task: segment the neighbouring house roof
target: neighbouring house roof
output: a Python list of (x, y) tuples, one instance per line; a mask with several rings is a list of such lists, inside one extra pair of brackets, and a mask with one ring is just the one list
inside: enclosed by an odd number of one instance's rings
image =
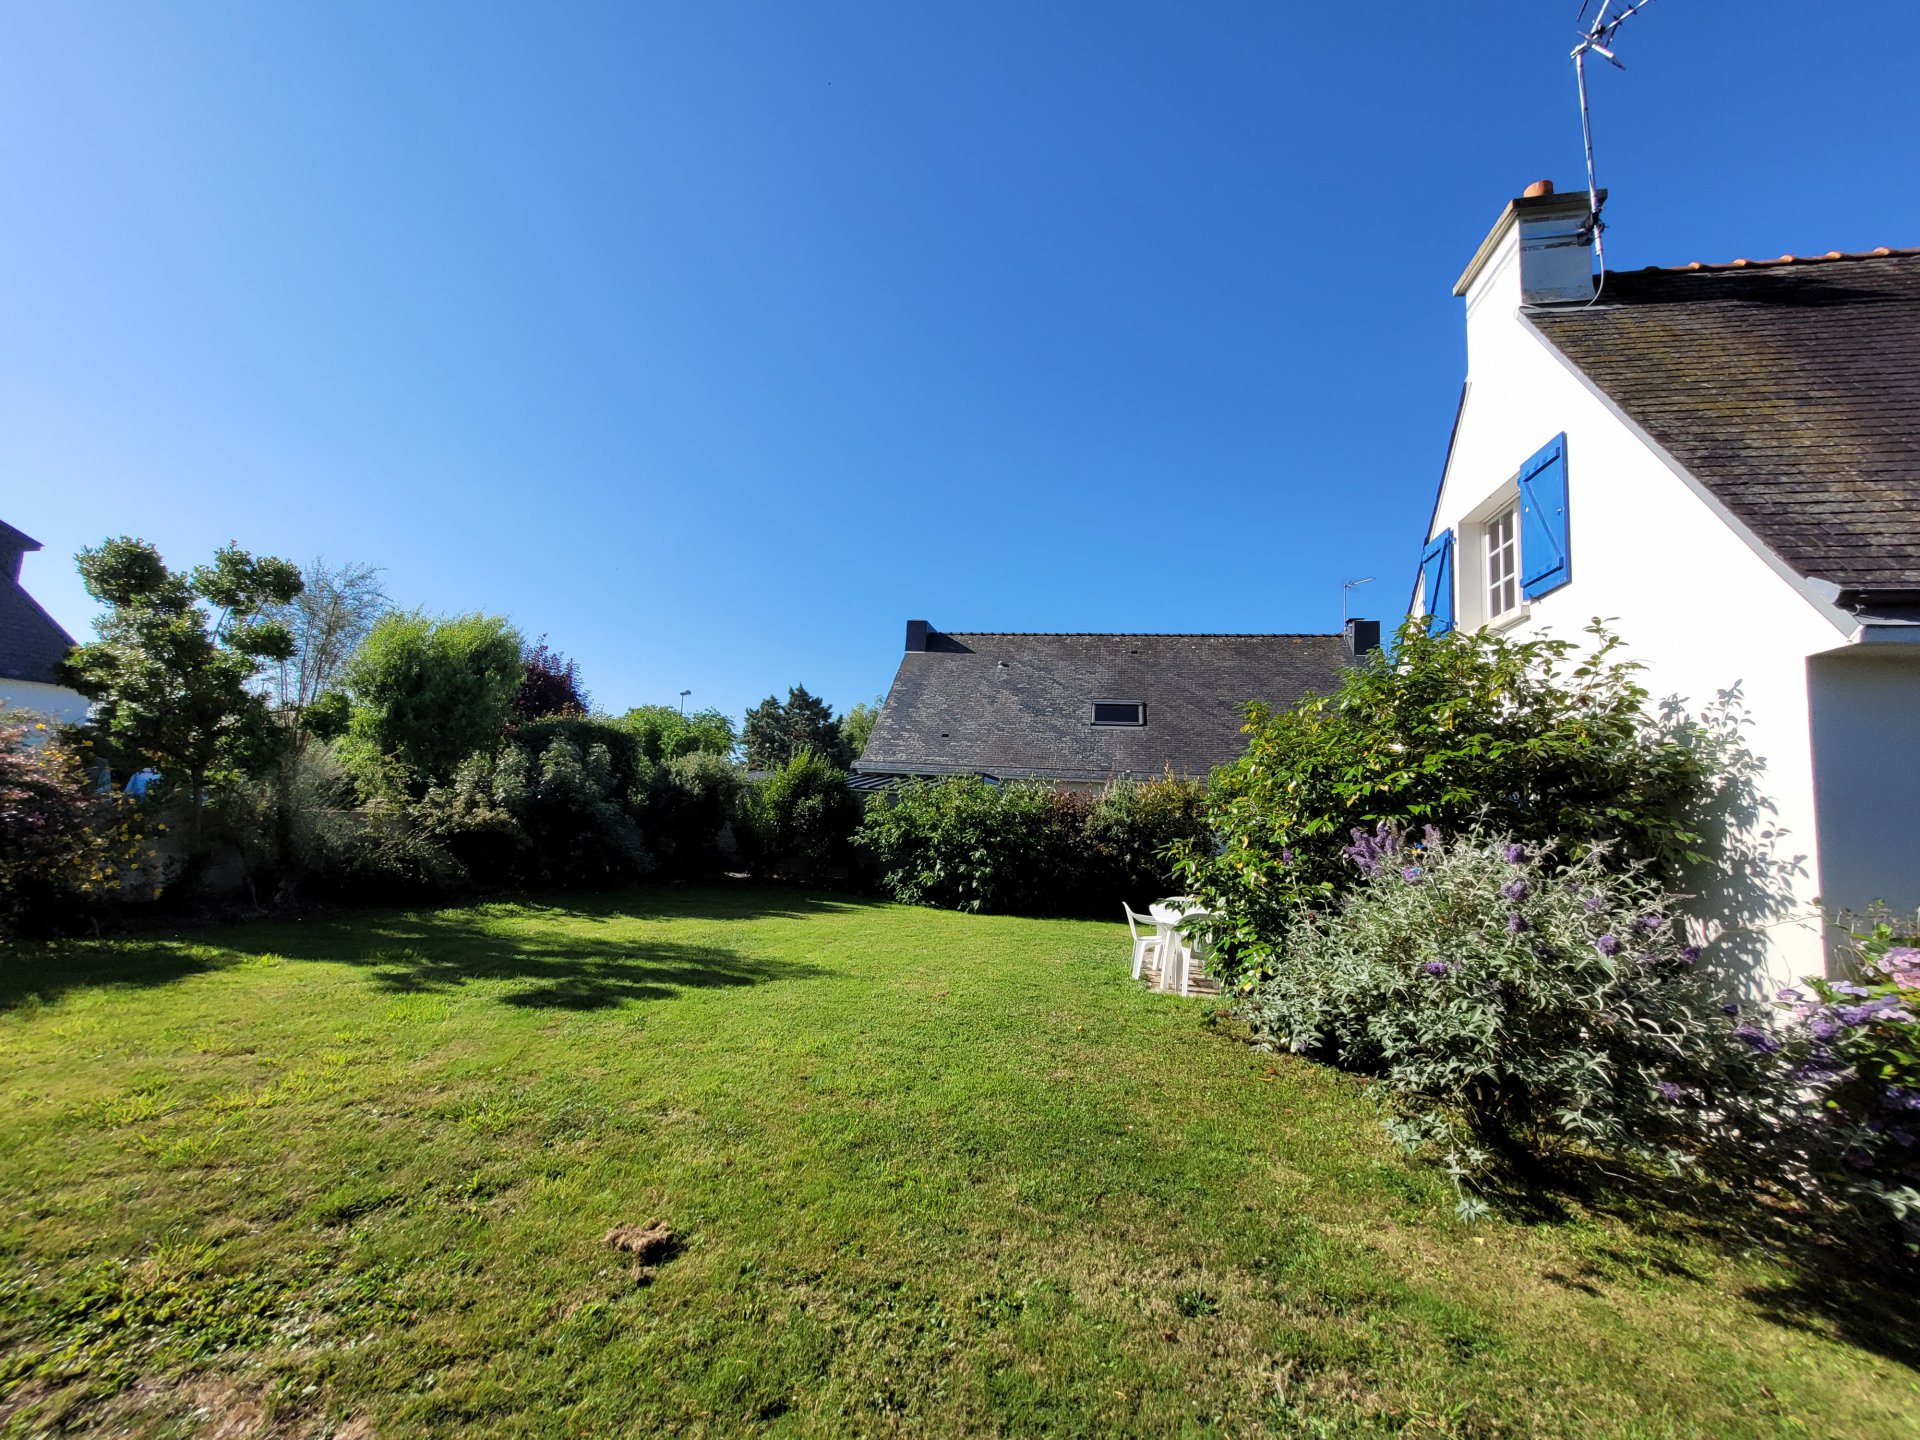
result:
[[(1241, 754), (1245, 705), (1254, 699), (1289, 705), (1309, 691), (1331, 691), (1348, 660), (1342, 635), (1052, 634), (926, 632), (923, 648), (907, 651), (855, 771), (865, 775), (969, 775), (1095, 783), (1117, 777), (1199, 776)], [(1094, 703), (1145, 704), (1145, 725), (1093, 725)]]
[(1793, 570), (1858, 597), (1920, 591), (1920, 248), (1609, 273), (1593, 306), (1533, 306), (1526, 317), (1551, 344)]
[(0, 521), (0, 678), (58, 684), (57, 666), (75, 644), (71, 636), (23, 589), (18, 578), (22, 553), (42, 548), (40, 543)]

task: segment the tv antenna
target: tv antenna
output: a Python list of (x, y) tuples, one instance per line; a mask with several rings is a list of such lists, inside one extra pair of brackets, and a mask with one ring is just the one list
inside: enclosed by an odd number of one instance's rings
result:
[(1349, 600), (1351, 591), (1355, 588), (1373, 582), (1374, 576), (1357, 579), (1350, 579), (1343, 583), (1343, 624), (1350, 618), (1349, 611)]
[[(1586, 59), (1589, 53), (1597, 54), (1619, 69), (1624, 69), (1612, 49), (1615, 34), (1623, 23), (1650, 4), (1653, 0), (1602, 0), (1590, 26), (1580, 31), (1581, 40), (1571, 52), (1576, 71), (1589, 197), (1589, 212), (1581, 233), (1583, 239), (1590, 237), (1599, 271), (1600, 287), (1604, 286), (1606, 273), (1603, 236), (1602, 199), (1596, 180), (1586, 76)], [(1584, 23), (1594, 0), (1583, 0), (1577, 20)], [(1597, 286), (1594, 299), (1598, 301), (1600, 290)]]

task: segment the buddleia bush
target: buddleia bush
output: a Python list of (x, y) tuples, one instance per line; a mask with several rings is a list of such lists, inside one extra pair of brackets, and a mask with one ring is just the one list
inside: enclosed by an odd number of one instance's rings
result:
[(1563, 859), (1551, 847), (1471, 830), (1448, 840), (1430, 826), (1413, 844), (1385, 825), (1351, 832), (1345, 856), (1357, 883), (1330, 908), (1297, 910), (1283, 937), (1282, 958), (1246, 1001), (1244, 1012), (1262, 1046), (1319, 1057), (1380, 1078), (1391, 1109), (1389, 1129), (1404, 1145), (1443, 1155), (1469, 1218), (1485, 1209), (1479, 1188), (1496, 1163), (1542, 1158), (1564, 1147), (1658, 1159), (1678, 1169), (1731, 1153), (1778, 1127), (1791, 1106), (1772, 1027), (1728, 998), (1730, 987), (1682, 930), (1675, 897), (1639, 868), (1615, 869), (1600, 845)]

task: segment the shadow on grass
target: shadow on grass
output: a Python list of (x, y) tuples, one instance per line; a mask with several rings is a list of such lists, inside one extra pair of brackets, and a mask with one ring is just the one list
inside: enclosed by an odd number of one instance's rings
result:
[(1780, 1267), (1776, 1278), (1746, 1285), (1741, 1293), (1761, 1317), (1786, 1329), (1840, 1341), (1920, 1370), (1920, 1315), (1911, 1300), (1920, 1282), (1920, 1264), (1885, 1235), (1814, 1219), (1794, 1206), (1757, 1203), (1751, 1195), (1704, 1182), (1680, 1182), (1661, 1176), (1562, 1164), (1545, 1176), (1508, 1177), (1490, 1197), (1505, 1214), (1529, 1224), (1558, 1227), (1583, 1213), (1611, 1218), (1631, 1231), (1632, 1241), (1587, 1247), (1587, 1262), (1576, 1274), (1552, 1273), (1547, 1280), (1591, 1296), (1604, 1295), (1607, 1283), (1624, 1276), (1649, 1276), (1711, 1284), (1716, 1278), (1699, 1263), (1704, 1254), (1771, 1260)]
[[(495, 903), (438, 911), (360, 911), (208, 927), (195, 936), (17, 945), (0, 951), (0, 1012), (35, 1001), (47, 1003), (76, 988), (152, 988), (239, 965), (258, 955), (368, 967), (379, 987), (394, 993), (448, 992), (481, 980), (519, 982), (501, 1001), (525, 1008), (592, 1010), (634, 1001), (665, 999), (683, 990), (740, 987), (831, 973), (810, 963), (648, 936), (636, 926), (675, 919), (710, 921), (814, 917), (861, 908), (861, 900), (751, 886), (706, 889), (651, 889)], [(594, 933), (602, 927), (620, 926), (626, 933)]]

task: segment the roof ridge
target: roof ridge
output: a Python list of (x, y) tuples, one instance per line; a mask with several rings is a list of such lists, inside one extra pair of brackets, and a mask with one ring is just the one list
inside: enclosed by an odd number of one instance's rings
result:
[(1012, 632), (939, 630), (929, 632), (952, 637), (1084, 638), (1309, 638), (1344, 639), (1343, 632)]
[(1822, 255), (1800, 256), (1785, 254), (1778, 257), (1755, 259), (1741, 258), (1725, 262), (1706, 262), (1694, 261), (1678, 265), (1647, 265), (1637, 273), (1692, 273), (1780, 267), (1790, 265), (1818, 264), (1891, 258), (1909, 258), (1920, 256), (1920, 247), (1890, 247), (1882, 246), (1869, 251), (1857, 252), (1830, 251)]

